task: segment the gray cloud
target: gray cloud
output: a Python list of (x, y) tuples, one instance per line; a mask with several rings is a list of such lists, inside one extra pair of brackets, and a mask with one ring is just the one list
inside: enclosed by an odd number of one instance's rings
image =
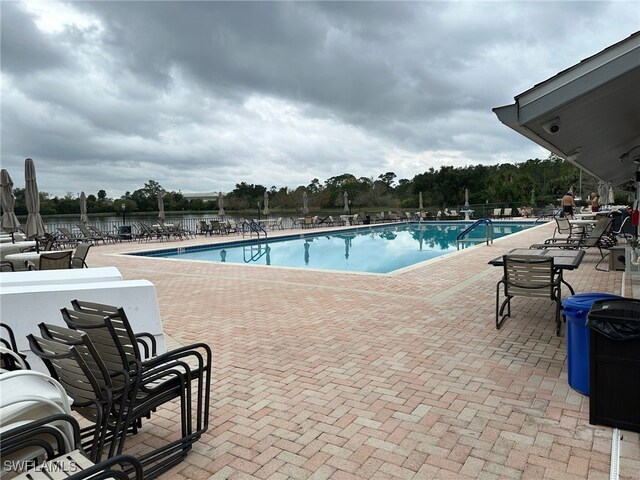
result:
[(388, 170), (409, 178), (433, 166), (520, 161), (547, 153), (504, 127), (495, 118), (490, 108), (511, 102), (513, 96), (640, 28), (638, 2), (124, 2), (57, 2), (35, 7), (13, 2), (2, 3), (2, 162), (18, 185), (24, 157), (35, 158), (42, 190), (55, 194), (84, 190), (91, 193), (101, 188), (115, 196), (142, 186), (149, 178), (159, 181), (165, 188), (185, 191), (230, 190), (239, 181), (293, 187), (349, 171), (358, 176), (375, 176)]

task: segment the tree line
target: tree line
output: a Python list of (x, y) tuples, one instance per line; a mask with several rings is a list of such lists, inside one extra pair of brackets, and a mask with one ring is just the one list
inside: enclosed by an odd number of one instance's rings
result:
[[(322, 183), (316, 177), (307, 185), (301, 185), (295, 188), (257, 185), (241, 182), (230, 192), (224, 194), (224, 210), (235, 211), (255, 210), (262, 205), (264, 193), (268, 191), (270, 209), (301, 211), (303, 192), (307, 192), (309, 210), (334, 210), (342, 207), (344, 191), (348, 194), (353, 207), (361, 210), (372, 209), (417, 209), (419, 205), (419, 192), (423, 192), (423, 204), (426, 209), (455, 208), (464, 204), (464, 191), (468, 188), (470, 205), (489, 204), (518, 208), (522, 206), (538, 207), (557, 204), (557, 200), (572, 186), (576, 195), (580, 174), (578, 168), (552, 154), (547, 160), (533, 159), (518, 164), (478, 165), (461, 167), (443, 166), (436, 170), (432, 168), (410, 179), (398, 179), (394, 172), (381, 173), (378, 177), (357, 177), (348, 173), (328, 178)], [(158, 193), (162, 192), (165, 210), (169, 212), (193, 212), (214, 211), (218, 209), (217, 200), (188, 199), (179, 191), (165, 191), (157, 181), (149, 180), (144, 187), (117, 198), (110, 198), (105, 189), (87, 196), (87, 214), (108, 214), (121, 213), (124, 206), (127, 213), (154, 212), (158, 210)], [(79, 214), (79, 198), (70, 192), (61, 198), (40, 191), (41, 215)], [(24, 189), (15, 188), (16, 203), (15, 210), (18, 215), (27, 215)], [(582, 191), (584, 198), (596, 190), (597, 180), (582, 176)]]

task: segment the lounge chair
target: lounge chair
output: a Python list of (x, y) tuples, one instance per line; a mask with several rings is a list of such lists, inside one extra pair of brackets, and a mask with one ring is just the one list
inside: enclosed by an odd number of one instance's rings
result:
[(610, 216), (599, 219), (592, 231), (586, 237), (582, 237), (574, 241), (556, 242), (552, 242), (548, 243), (531, 245), (529, 248), (534, 249), (558, 248), (569, 249), (585, 249), (594, 247), (598, 249), (602, 257), (605, 257), (602, 248), (608, 248), (601, 243), (603, 236), (609, 232), (613, 220)]
[(211, 234), (211, 228), (209, 224), (205, 221), (203, 220), (199, 220), (199, 233), (206, 236), (207, 234)]
[(512, 208), (504, 208), (504, 210), (502, 216), (504, 218), (512, 218)]
[(500, 208), (495, 208), (494, 210), (493, 208), (493, 212), (490, 217), (496, 219), (501, 218), (502, 214), (502, 209)]
[(177, 229), (175, 225), (170, 224), (170, 225), (165, 224), (163, 220), (158, 219), (158, 227), (154, 227), (170, 240), (171, 237), (175, 237), (181, 240), (183, 239), (182, 233)]
[[(496, 329), (500, 329), (506, 318), (511, 316), (511, 299), (516, 296), (521, 296), (533, 298), (548, 298), (556, 303), (555, 321), (556, 325), (556, 335), (560, 336), (561, 322), (560, 310), (561, 298), (561, 277), (555, 272), (553, 257), (547, 257), (520, 255), (505, 255), (503, 259), (504, 277), (499, 281), (496, 287), (496, 315), (495, 319)], [(501, 285), (503, 289), (504, 301), (500, 304), (500, 295)]]
[(56, 243), (69, 246), (76, 246), (81, 240), (74, 235), (68, 228), (64, 227), (58, 227), (57, 229), (59, 233), (59, 236)]
[(83, 223), (77, 223), (76, 225), (81, 232), (83, 236), (81, 239), (94, 243), (101, 241), (106, 244), (106, 240), (104, 236), (98, 235), (88, 229), (88, 227)]
[(546, 244), (557, 242), (576, 242), (584, 237), (582, 230), (578, 233), (574, 232), (573, 227), (569, 221), (566, 217), (560, 218), (554, 218), (556, 223), (556, 227), (551, 238), (546, 239), (544, 242)]
[(227, 232), (231, 233), (232, 232), (238, 234), (240, 233), (237, 223), (235, 219), (227, 219), (226, 224)]
[(212, 236), (215, 233), (221, 235), (227, 234), (228, 232), (226, 229), (226, 223), (224, 227), (219, 220), (212, 220), (211, 222), (211, 226), (210, 231)]
[(121, 242), (121, 239), (119, 235), (110, 233), (104, 232), (96, 227), (91, 226), (87, 226), (87, 228), (91, 231), (97, 236), (101, 237), (107, 241), (117, 242)]
[(194, 232), (191, 231), (185, 228), (184, 229), (183, 223), (181, 220), (174, 228), (179, 235), (185, 238), (194, 238)]

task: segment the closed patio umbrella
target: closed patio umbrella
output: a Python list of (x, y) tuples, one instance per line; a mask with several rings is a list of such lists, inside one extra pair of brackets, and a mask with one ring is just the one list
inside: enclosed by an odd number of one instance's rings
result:
[(270, 214), (269, 203), (269, 198), (268, 191), (265, 191), (264, 196), (264, 202), (263, 213), (266, 217), (267, 216)]
[(345, 191), (343, 195), (344, 205), (344, 211), (348, 213), (349, 213), (349, 208), (348, 201), (349, 203), (348, 193)]
[(158, 216), (159, 220), (163, 221), (164, 223), (165, 219), (165, 211), (164, 206), (163, 191), (158, 191), (157, 195), (159, 212)]
[(469, 210), (469, 193), (468, 188), (465, 188), (465, 201), (464, 208), (465, 210)]
[(223, 199), (223, 195), (222, 192), (219, 192), (218, 195), (218, 208), (219, 206), (218, 215), (220, 216), (224, 216), (225, 214)]
[(606, 183), (601, 181), (598, 184), (598, 196), (600, 197), (600, 201), (603, 205), (607, 203), (608, 195), (608, 187)]
[(2, 169), (0, 173), (0, 184), (1, 188), (0, 192), (1, 198), (1, 203), (3, 212), (1, 222), (2, 229), (8, 232), (13, 232), (17, 231), (20, 225), (18, 220), (14, 212), (15, 202), (15, 197), (13, 193), (13, 182), (7, 170)]
[(421, 190), (419, 193), (419, 210), (421, 210), (422, 211), (424, 207), (423, 206), (423, 195)]
[(613, 205), (615, 202), (615, 198), (613, 188), (611, 184), (609, 184), (608, 199), (608, 201), (609, 205)]
[(302, 211), (303, 215), (307, 215), (309, 213), (308, 204), (308, 195), (306, 189), (303, 193), (302, 199), (303, 203)]
[(28, 212), (27, 221), (25, 225), (25, 232), (27, 239), (43, 236), (46, 231), (40, 212), (40, 202), (34, 163), (30, 157), (25, 160), (25, 200)]
[(88, 222), (87, 209), (87, 200), (84, 192), (82, 191), (80, 195), (80, 220), (81, 222), (86, 224)]

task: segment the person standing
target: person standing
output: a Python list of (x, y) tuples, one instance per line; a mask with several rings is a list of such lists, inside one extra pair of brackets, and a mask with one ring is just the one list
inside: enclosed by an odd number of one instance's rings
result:
[(591, 211), (594, 212), (598, 212), (600, 207), (599, 200), (599, 196), (594, 192), (592, 192), (591, 197)]
[(561, 205), (562, 211), (565, 217), (572, 219), (573, 215), (574, 208), (576, 207), (573, 195), (571, 189), (561, 198)]

